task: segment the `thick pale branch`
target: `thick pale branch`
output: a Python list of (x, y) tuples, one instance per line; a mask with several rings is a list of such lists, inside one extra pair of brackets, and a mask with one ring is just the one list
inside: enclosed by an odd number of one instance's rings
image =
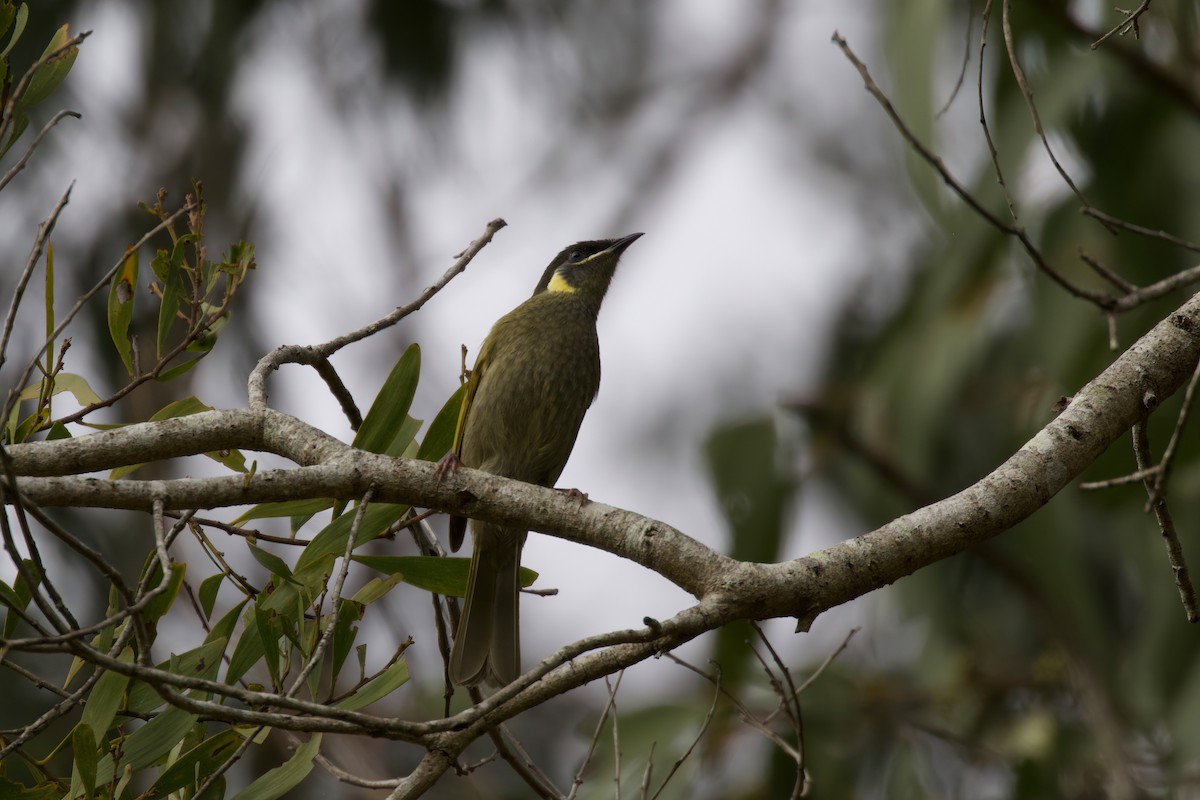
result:
[(803, 626), (824, 611), (977, 544), (1008, 529), (1038, 509), (1096, 459), (1117, 438), (1188, 380), (1200, 355), (1200, 295), (1165, 319), (1078, 393), (1067, 408), (991, 474), (956, 495), (899, 518), (877, 530), (790, 562), (772, 565), (735, 562), (661, 522), (596, 502), (582, 507), (559, 493), (465, 468), (440, 483), (430, 462), (395, 459), (357, 451), (293, 418), (271, 411), (223, 411), (140, 425), (72, 439), (11, 446), (7, 451), (17, 475), (61, 474), (230, 447), (262, 448), (309, 466), (239, 476), (147, 482), (76, 477), (31, 477), (20, 480), (20, 492), (38, 504), (148, 509), (157, 496), (171, 509), (208, 507), (322, 496), (354, 499), (375, 484), (378, 502), (396, 502), (460, 513), (488, 521), (520, 525), (608, 551), (648, 567), (710, 604), (714, 625), (737, 618), (797, 617)]
[[(250, 724), (302, 730), (361, 732), (418, 742), (427, 749), (427, 759), (400, 787), (414, 788), (437, 778), (470, 743), (505, 721), (550, 698), (659, 654), (733, 620), (796, 616), (803, 628), (823, 611), (971, 547), (1014, 526), (1050, 500), (1122, 434), (1188, 381), (1200, 356), (1200, 299), (1197, 295), (1153, 329), (1073, 398), (1061, 413), (993, 473), (955, 495), (900, 518), (875, 531), (780, 565), (744, 563), (727, 558), (663, 523), (596, 502), (583, 507), (559, 493), (465, 468), (439, 483), (433, 463), (391, 458), (358, 451), (291, 417), (269, 410), (212, 412), (64, 440), (10, 446), (6, 451), (21, 494), (39, 504), (149, 509), (159, 500), (165, 508), (197, 508), (306, 497), (355, 498), (376, 485), (375, 500), (443, 509), (494, 522), (519, 525), (606, 550), (650, 568), (695, 595), (700, 601), (665, 621), (647, 620), (644, 628), (601, 635), (567, 645), (476, 706), (449, 719), (420, 723), (386, 719), (223, 686), (249, 705), (242, 709), (193, 701), (178, 691), (196, 681), (99, 654), (75, 640), (63, 645), (103, 667), (171, 685), (171, 702), (184, 708)], [(259, 449), (284, 456), (302, 466), (241, 476), (153, 481), (112, 481), (73, 473), (232, 447)], [(281, 711), (259, 710), (269, 704)]]

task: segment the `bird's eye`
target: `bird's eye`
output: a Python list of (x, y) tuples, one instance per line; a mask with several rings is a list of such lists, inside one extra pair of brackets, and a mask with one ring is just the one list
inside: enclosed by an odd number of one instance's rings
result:
[(579, 249), (574, 249), (569, 252), (567, 259), (567, 263), (577, 263), (585, 258), (587, 254), (586, 251)]

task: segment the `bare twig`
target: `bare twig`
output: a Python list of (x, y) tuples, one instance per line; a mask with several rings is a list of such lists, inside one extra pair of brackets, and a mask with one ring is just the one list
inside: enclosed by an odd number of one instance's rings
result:
[(615, 685), (606, 681), (608, 689), (608, 698), (601, 712), (590, 740), (588, 749), (578, 768), (567, 796), (567, 800), (575, 800), (579, 790), (584, 782), (584, 773), (590, 764), (596, 750), (599, 739), (609, 714), (615, 710), (616, 695), (623, 677), (624, 669), (618, 673)]
[[(166, 228), (181, 215), (191, 210), (193, 204), (186, 204), (165, 219), (157, 224), (130, 246), (116, 263), (99, 281), (77, 299), (75, 303), (60, 319), (57, 325), (35, 352), (37, 354), (29, 362), (9, 393), (2, 412), (0, 412), (0, 419), (7, 419), (22, 389), (28, 382), (37, 365), (40, 354), (48, 346), (57, 339), (83, 308), (96, 294), (106, 287), (122, 266), (127, 255), (141, 247), (153, 237)], [(127, 389), (123, 392), (119, 392), (102, 405), (109, 405), (131, 389)], [(73, 421), (74, 415), (59, 421)], [(4, 354), (0, 349), (0, 364)]]
[(476, 255), (491, 241), (495, 234), (507, 224), (503, 219), (497, 218), (488, 223), (483, 234), (458, 255), (456, 261), (436, 282), (425, 289), (414, 301), (367, 325), (319, 345), (303, 346), (296, 345), (279, 347), (261, 359), (251, 374), (248, 384), (249, 405), (252, 409), (261, 410), (267, 407), (266, 379), (269, 373), (288, 363), (294, 363), (314, 366), (327, 359), (342, 348), (371, 336), (393, 325), (418, 310), (467, 267)]
[(852, 51), (844, 38), (834, 32), (832, 40), (843, 52), (859, 72), (864, 81), (865, 87), (882, 107), (902, 136), (924, 161), (935, 169), (949, 188), (971, 209), (999, 231), (1017, 239), (1038, 268), (1059, 286), (1073, 295), (1104, 307), (1111, 305), (1112, 299), (1104, 294), (1074, 285), (1050, 265), (1032, 241), (1023, 227), (1006, 223), (984, 207), (953, 175), (940, 157), (921, 142), (900, 116), (890, 100), (875, 82), (866, 66)]
[(1197, 387), (1200, 382), (1200, 361), (1185, 390), (1183, 401), (1169, 442), (1157, 466), (1157, 473), (1154, 477), (1153, 484), (1154, 489), (1150, 497), (1151, 504), (1165, 496), (1165, 486), (1174, 462), (1183, 431), (1187, 423)]
[[(38, 263), (58, 219), (69, 200), (74, 183), (72, 183), (62, 195), (49, 215), (40, 224), (28, 257), (17, 282), (3, 326), (3, 332), (0, 336), (0, 365), (6, 362), (7, 349), (15, 323), (18, 309), (29, 281)], [(10, 402), (12, 397), (19, 393), (28, 376), (24, 376), (10, 393)], [(0, 419), (7, 420), (10, 407), (7, 403)], [(38, 350), (45, 350), (44, 346)]]
[[(1159, 495), (1152, 504), (1165, 544), (1169, 561), (1187, 618), (1190, 623), (1200, 621), (1200, 613), (1197, 609), (1195, 591), (1192, 585), (1175, 525), (1164, 498)], [(1140, 470), (1148, 469), (1153, 460), (1151, 454), (1145, 422), (1140, 421), (1133, 426), (1134, 453)], [(1154, 498), (1154, 484), (1148, 477), (1144, 482), (1148, 495)]]
[(1091, 206), (1084, 206), (1081, 210), (1082, 214), (1092, 217), (1113, 228), (1122, 229), (1141, 236), (1160, 240), (1185, 249), (1200, 253), (1200, 243), (1189, 241), (1166, 232), (1161, 229), (1157, 230), (1138, 225), (1105, 213)]
[(719, 699), (722, 695), (723, 691), (718, 678), (710, 706), (700, 728), (688, 747), (675, 761), (656, 792), (651, 796), (651, 800), (657, 800), (666, 788), (672, 778), (678, 771), (683, 764), (692, 754), (710, 725), (715, 715)]
[(984, 57), (987, 41), (992, 4), (991, 0), (986, 0), (984, 8), (981, 14), (982, 22), (979, 46), (979, 61), (977, 77), (977, 103), (980, 125), (983, 132), (996, 178), (1003, 194), (1011, 217), (1016, 224), (1018, 217), (1014, 200), (1005, 181), (1003, 171), (1000, 165), (998, 152), (993, 140), (986, 116), (986, 105), (984, 99), (984, 71), (985, 61)]
[(45, 124), (17, 162), (13, 164), (0, 180), (0, 192), (4, 189), (19, 172), (23, 170), (44, 137), (63, 119), (67, 117), (80, 119), (82, 115), (76, 111), (66, 110), (60, 110)]
[(1050, 145), (1041, 121), (1040, 116), (1033, 98), (1033, 93), (1018, 59), (1012, 33), (1010, 21), (1011, 9), (1011, 0), (1002, 0), (1002, 29), (1011, 68), (1020, 92), (1027, 106), (1036, 132), (1050, 160), (1060, 176), (1073, 193), (1085, 206), (1090, 205), (1056, 157)]
[(964, 83), (971, 52), (972, 17), (968, 12), (967, 19), (967, 25), (964, 34), (964, 50), (958, 75), (954, 86), (945, 103), (935, 116), (940, 119), (952, 105)]
[(1109, 39), (1115, 35), (1123, 36), (1131, 31), (1135, 33), (1135, 38), (1139, 38), (1140, 34), (1139, 25), (1139, 18), (1149, 10), (1152, 0), (1142, 0), (1141, 4), (1133, 11), (1119, 11), (1126, 16), (1123, 20), (1090, 45), (1092, 49), (1097, 49)]

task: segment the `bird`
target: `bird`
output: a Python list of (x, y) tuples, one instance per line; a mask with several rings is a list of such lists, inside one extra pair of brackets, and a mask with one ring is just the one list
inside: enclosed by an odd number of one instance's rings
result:
[[(601, 366), (596, 319), (622, 253), (643, 234), (635, 233), (619, 238), (578, 242), (560, 251), (544, 271), (531, 296), (495, 323), (481, 346), (468, 376), (452, 450), (439, 466), (439, 475), (459, 464), (545, 487), (554, 487), (570, 456), (583, 420), (600, 387)], [(448, 665), (451, 681), (461, 686), (506, 685), (520, 675), (519, 566), (527, 531), (475, 520), (471, 522), (473, 547), (464, 602)], [(466, 518), (450, 516), (449, 537), (452, 552), (460, 549), (465, 536)], [(583, 503), (587, 496), (571, 490)]]

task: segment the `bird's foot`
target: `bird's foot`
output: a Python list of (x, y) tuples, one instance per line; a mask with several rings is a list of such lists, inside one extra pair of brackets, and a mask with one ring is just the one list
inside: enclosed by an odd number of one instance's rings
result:
[(587, 505), (590, 501), (587, 493), (583, 492), (576, 488), (556, 488), (555, 490), (565, 495), (570, 498), (577, 500), (580, 507)]
[(438, 485), (446, 478), (453, 475), (463, 464), (458, 455), (451, 451), (438, 461), (435, 470), (435, 477)]

